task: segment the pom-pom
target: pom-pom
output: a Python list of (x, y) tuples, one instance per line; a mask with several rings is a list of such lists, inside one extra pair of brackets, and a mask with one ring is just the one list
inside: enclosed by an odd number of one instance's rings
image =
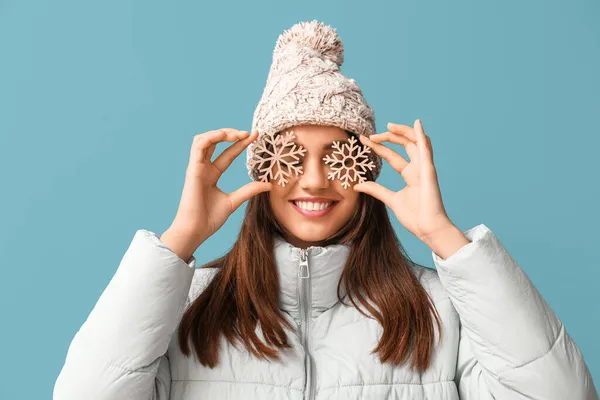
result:
[(278, 53), (281, 49), (286, 47), (290, 43), (294, 43), (299, 46), (308, 48), (318, 52), (323, 58), (328, 59), (340, 66), (341, 66), (344, 60), (344, 50), (343, 45), (335, 29), (316, 20), (311, 21), (303, 21), (294, 25), (289, 29), (280, 34), (275, 47), (274, 54)]

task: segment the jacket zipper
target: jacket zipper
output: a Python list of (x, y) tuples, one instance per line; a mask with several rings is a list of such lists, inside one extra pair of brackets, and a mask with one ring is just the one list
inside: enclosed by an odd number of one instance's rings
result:
[(311, 297), (310, 272), (308, 262), (308, 249), (300, 249), (300, 263), (298, 273), (299, 282), (298, 286), (299, 296), (301, 323), (300, 329), (301, 341), (305, 351), (306, 356), (305, 360), (306, 374), (306, 380), (305, 397), (309, 400), (314, 399), (314, 376), (312, 356), (310, 352), (310, 343), (309, 338), (310, 332), (311, 310)]

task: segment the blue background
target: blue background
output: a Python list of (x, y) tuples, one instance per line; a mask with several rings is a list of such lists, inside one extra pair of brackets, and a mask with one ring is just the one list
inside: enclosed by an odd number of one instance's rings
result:
[[(484, 222), (492, 230), (527, 273), (579, 346), (598, 386), (600, 382), (600, 264), (598, 260), (600, 186), (595, 158), (599, 144), (600, 76), (600, 4), (596, 1), (388, 1), (215, 2), (183, 1), (0, 1), (0, 170), (2, 181), (0, 247), (0, 295), (3, 351), (1, 399), (49, 399), (70, 342), (110, 280), (137, 229), (143, 228), (162, 233), (170, 224), (177, 209), (193, 135), (226, 126), (250, 131), (253, 113), (264, 87), (277, 35), (299, 21), (316, 19), (336, 28), (345, 46), (344, 74), (355, 79), (375, 111), (378, 132), (385, 131), (387, 121), (411, 125), (420, 117), (432, 142), (444, 203), (451, 219), (462, 231)], [(227, 252), (238, 232), (245, 204), (195, 254), (201, 264)], [(416, 261), (433, 268), (430, 250), (394, 220), (401, 241)], [(248, 182), (243, 152), (221, 179), (219, 187), (228, 193)], [(379, 183), (397, 191), (405, 186), (400, 176), (386, 162)], [(215, 156), (230, 144), (220, 143)], [(389, 145), (404, 155), (399, 145)]]

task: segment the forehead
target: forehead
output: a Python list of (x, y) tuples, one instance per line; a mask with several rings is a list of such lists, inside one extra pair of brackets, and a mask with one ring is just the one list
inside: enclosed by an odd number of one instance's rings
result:
[(294, 126), (286, 129), (281, 132), (281, 134), (291, 130), (294, 134), (294, 142), (310, 150), (323, 150), (331, 148), (332, 142), (337, 140), (344, 141), (348, 139), (348, 135), (345, 130), (337, 127), (312, 125), (303, 125), (301, 126)]

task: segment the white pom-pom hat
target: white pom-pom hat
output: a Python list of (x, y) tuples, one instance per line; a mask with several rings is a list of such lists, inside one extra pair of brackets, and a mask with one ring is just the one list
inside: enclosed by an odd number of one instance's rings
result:
[[(347, 78), (339, 71), (344, 59), (344, 50), (343, 45), (335, 29), (320, 22), (315, 20), (299, 22), (283, 32), (277, 39), (271, 66), (264, 91), (253, 116), (252, 131), (259, 130), (259, 135), (256, 141), (248, 145), (246, 165), (251, 179), (258, 180), (258, 170), (250, 166), (257, 143), (263, 135), (272, 135), (297, 125), (322, 125), (338, 127), (357, 135), (369, 136), (376, 133), (374, 112), (365, 99), (360, 88), (354, 79)], [(372, 150), (368, 156), (375, 166), (372, 172), (374, 180), (378, 177), (382, 166), (381, 158)]]

